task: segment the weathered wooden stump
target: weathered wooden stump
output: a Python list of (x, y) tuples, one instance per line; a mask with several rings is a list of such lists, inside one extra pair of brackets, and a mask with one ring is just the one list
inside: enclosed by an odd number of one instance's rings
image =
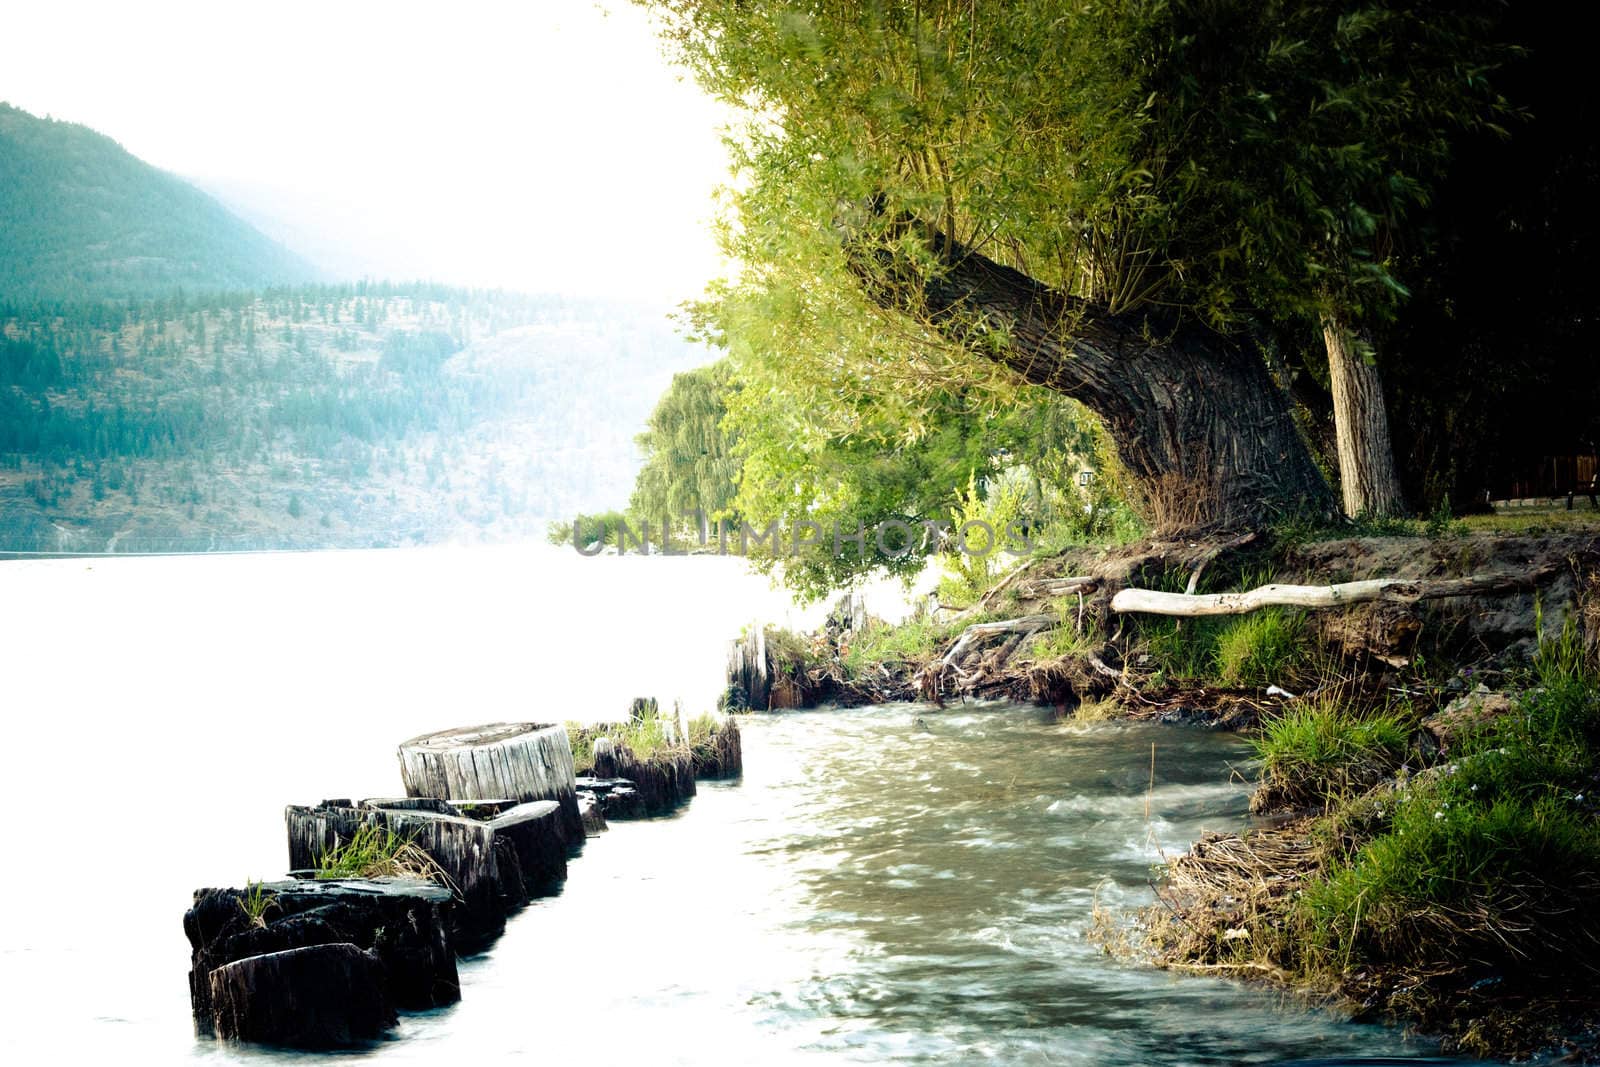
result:
[(316, 945), (347, 943), (373, 951), (384, 964), (389, 995), (402, 1010), (424, 1010), (457, 1002), (460, 995), (455, 953), (450, 936), (451, 893), (443, 887), (421, 881), (398, 879), (281, 881), (243, 889), (200, 889), (183, 921), (191, 949), (190, 991), (196, 1031), (203, 1035), (215, 1034), (211, 974), (218, 968), (242, 959)]
[(447, 730), (417, 737), (400, 744), (399, 755), (403, 782), (408, 796), (446, 799), (456, 803), (511, 799), (521, 802), (552, 800), (562, 807), (561, 822), (569, 844), (580, 844), (584, 835), (575, 797), (572, 749), (565, 728), (561, 724), (500, 723)]
[(736, 718), (726, 715), (713, 732), (709, 749), (705, 750), (697, 749), (693, 752), (693, 773), (695, 777), (716, 779), (739, 777), (742, 773), (742, 745), (739, 727)]
[(379, 1038), (398, 1021), (388, 993), (384, 966), (376, 954), (348, 942), (314, 945), (247, 957), (216, 968), (208, 977), (217, 1035), (225, 1040), (255, 1042), (314, 1049), (346, 1047)]
[(732, 711), (755, 710), (768, 710), (772, 684), (772, 678), (765, 637), (765, 627), (758, 623), (752, 623), (741, 636), (730, 644), (727, 667), (727, 688), (723, 703), (726, 709)]
[(519, 867), (523, 887), (530, 896), (544, 895), (562, 882), (566, 876), (567, 838), (559, 804), (546, 800), (517, 805), (488, 818), (487, 823), (498, 841), (508, 840), (512, 845)]
[(613, 818), (621, 820), (648, 816), (642, 799), (630, 780), (619, 778), (605, 778), (584, 776), (578, 778), (580, 795), (590, 800), (598, 811), (602, 819)]
[(291, 870), (318, 867), (322, 857), (349, 841), (362, 826), (379, 826), (409, 840), (436, 862), (459, 901), (452, 913), (452, 932), (458, 952), (478, 952), (503, 931), (506, 916), (534, 896), (547, 895), (565, 878), (569, 839), (561, 806), (552, 800), (516, 805), (483, 819), (463, 816), (456, 805), (443, 803), (424, 809), (405, 807), (288, 806), (285, 813)]
[(599, 798), (593, 791), (589, 791), (579, 788), (578, 793), (578, 802), (586, 836), (596, 836), (606, 831), (607, 827), (605, 818)]

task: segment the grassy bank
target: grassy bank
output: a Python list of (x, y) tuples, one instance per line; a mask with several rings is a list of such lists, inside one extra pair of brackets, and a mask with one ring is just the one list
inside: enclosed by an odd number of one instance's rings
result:
[(1600, 881), (1600, 676), (1573, 615), (1558, 635), (1546, 638), (1500, 710), (1451, 733), (1448, 749), (1430, 763), (1415, 735), (1428, 732), (1434, 717), (1416, 718), (1410, 709), (1357, 710), (1331, 702), (1307, 703), (1272, 717), (1254, 742), (1264, 765), (1257, 805), (1300, 815), (1285, 825), (1206, 840), (1166, 871), (1162, 905), (1149, 912), (1150, 945), (1159, 961), (1173, 967), (1273, 976), (1303, 990), (1342, 998), (1366, 1013), (1404, 1018), (1445, 1036), (1447, 1050), (1482, 1056), (1517, 1057), (1577, 1040), (1600, 1019), (1592, 986), (1600, 965), (1600, 911), (1593, 907)]
[[(1313, 529), (1293, 526), (1224, 546), (1150, 543), (1069, 550), (1031, 561), (970, 599), (970, 611), (924, 614), (898, 626), (829, 627), (817, 635), (767, 635), (776, 669), (817, 700), (841, 703), (982, 698), (1030, 699), (1083, 721), (1136, 717), (1243, 729), (1262, 768), (1251, 809), (1272, 820), (1243, 833), (1210, 835), (1162, 873), (1161, 904), (1142, 917), (1137, 945), (1162, 967), (1267, 980), (1308, 995), (1338, 1000), (1358, 1015), (1402, 1021), (1442, 1036), (1449, 1051), (1510, 1058), (1574, 1042), (1592, 1051), (1600, 1046), (1584, 1036), (1600, 1016), (1592, 973), (1600, 969), (1600, 912), (1589, 907), (1600, 887), (1600, 691), (1600, 529), (1590, 515), (1560, 512)], [(1381, 577), (1441, 586), (1486, 576), (1517, 578), (1494, 593), (1373, 601), (1316, 611), (1274, 606), (1234, 615), (1171, 617), (1113, 612), (1114, 593), (1127, 587), (1175, 593), (1236, 593), (1276, 582), (1320, 587)]]

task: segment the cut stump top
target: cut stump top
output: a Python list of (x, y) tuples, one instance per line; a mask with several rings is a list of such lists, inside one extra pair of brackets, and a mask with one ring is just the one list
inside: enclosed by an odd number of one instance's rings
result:
[(483, 746), (517, 738), (551, 728), (558, 724), (525, 722), (521, 723), (498, 723), (454, 728), (421, 735), (402, 743), (402, 747), (407, 749), (450, 750)]

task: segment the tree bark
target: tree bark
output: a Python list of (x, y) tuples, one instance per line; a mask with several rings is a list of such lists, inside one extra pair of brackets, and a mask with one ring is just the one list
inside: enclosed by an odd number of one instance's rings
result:
[(1353, 336), (1341, 323), (1330, 319), (1322, 327), (1329, 363), (1343, 508), (1349, 516), (1390, 517), (1405, 511), (1403, 495), (1394, 461), (1393, 450), (1379, 370), (1356, 349)]
[(920, 273), (886, 245), (853, 244), (849, 250), (852, 266), (875, 303), (918, 317), (953, 342), (1012, 369), (1024, 379), (1077, 399), (1102, 418), (1146, 514), (1162, 534), (1253, 528), (1286, 511), (1332, 512), (1332, 497), (1292, 419), (1289, 404), (1261, 360), (1227, 338), (1152, 311), (1116, 315), (1098, 305), (1048, 287), (936, 233), (927, 234), (944, 267), (936, 273)]

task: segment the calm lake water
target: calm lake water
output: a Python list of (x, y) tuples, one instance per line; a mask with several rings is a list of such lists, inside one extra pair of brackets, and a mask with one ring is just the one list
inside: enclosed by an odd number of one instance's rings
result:
[[(565, 891), (520, 913), (490, 953), (462, 963), (463, 1003), (401, 1022), (400, 1037), (353, 1058), (434, 1064), (553, 1060), (698, 1064), (905, 1062), (1036, 1064), (1233, 1064), (1315, 1057), (1427, 1054), (1392, 1030), (1348, 1024), (1243, 984), (1171, 975), (1106, 959), (1083, 936), (1096, 907), (1147, 903), (1150, 867), (1206, 830), (1244, 824), (1247, 787), (1228, 773), (1246, 757), (1236, 738), (1175, 728), (1053, 725), (1037, 708), (964, 706), (941, 711), (900, 707), (748, 717), (744, 780), (710, 785), (674, 818), (616, 825), (573, 862)], [(784, 600), (729, 559), (592, 559), (536, 548), (0, 563), (0, 660), (6, 680), (7, 776), (16, 806), (0, 900), (0, 991), (10, 1048), (89, 1062), (325, 1062), (336, 1058), (229, 1048), (191, 1036), (181, 916), (193, 888), (277, 876), (284, 867), (283, 804), (397, 792), (396, 743), (425, 730), (503, 719), (595, 719), (618, 714), (631, 696), (653, 694), (699, 711), (719, 691), (726, 639), (747, 619), (789, 615)]]

